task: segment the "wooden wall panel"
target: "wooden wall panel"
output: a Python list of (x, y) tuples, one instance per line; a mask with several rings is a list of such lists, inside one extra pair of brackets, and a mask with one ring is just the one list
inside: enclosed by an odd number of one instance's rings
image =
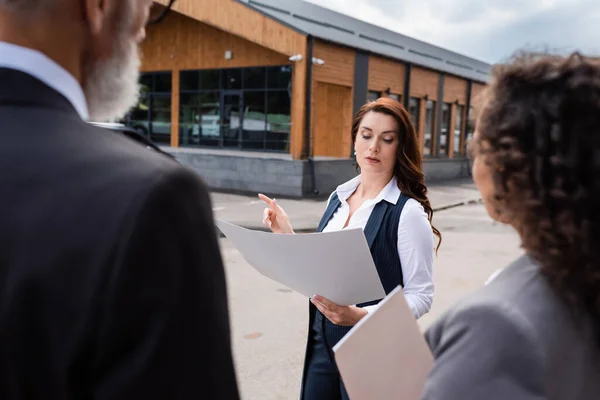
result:
[(306, 117), (305, 119), (306, 106), (307, 63), (306, 59), (307, 47), (307, 43), (306, 41), (302, 50), (303, 60), (299, 62), (295, 62), (293, 66), (292, 77), (291, 125), (290, 136), (290, 153), (294, 159), (300, 159), (305, 152), (306, 140), (305, 129)]
[(458, 100), (460, 105), (466, 105), (467, 89), (467, 80), (462, 78), (457, 77), (450, 75), (445, 75), (444, 80), (444, 102), (453, 103)]
[[(311, 137), (312, 153), (315, 155), (348, 158), (351, 151), (351, 132), (355, 59), (355, 51), (344, 47), (315, 40), (313, 51), (313, 56), (324, 60), (325, 64), (321, 65), (313, 64), (312, 96), (311, 101)], [(343, 101), (338, 97), (342, 92), (346, 97)], [(328, 116), (331, 122), (325, 122)]]
[(313, 65), (313, 81), (333, 83), (339, 85), (353, 87), (354, 79), (355, 55), (355, 50), (315, 40), (313, 51), (313, 56), (325, 61), (325, 65)]
[(411, 73), (410, 92), (412, 97), (423, 97), (427, 95), (429, 99), (436, 100), (437, 102), (438, 91), (439, 72), (418, 67), (413, 65), (411, 69)]
[(471, 95), (471, 106), (476, 110), (482, 106), (483, 97), (482, 94), (486, 86), (483, 84), (473, 82), (472, 86)]
[[(238, 36), (280, 53), (290, 56), (300, 52), (306, 39), (305, 35), (268, 17), (240, 2), (232, 0), (177, 0), (173, 6), (173, 10), (202, 22)], [(158, 3), (167, 4), (169, 0), (154, 0)]]
[[(172, 96), (171, 111), (171, 147), (179, 147), (179, 111), (180, 101), (179, 96), (175, 95), (176, 96)], [(173, 70), (172, 75), (172, 93), (179, 93), (180, 89), (180, 78), (178, 70)]]
[(351, 146), (351, 137), (350, 133), (351, 125), (351, 115), (348, 113), (352, 105), (351, 88), (343, 86), (321, 82), (318, 82), (313, 96), (317, 104), (322, 105), (327, 105), (330, 107), (317, 107), (314, 111), (314, 142), (314, 156), (326, 156), (348, 158)]
[[(277, 65), (290, 64), (288, 57), (254, 43), (179, 14), (173, 13), (160, 24), (148, 27), (147, 38), (142, 45), (142, 71), (153, 71), (220, 68)], [(225, 50), (231, 50), (233, 59), (225, 60)]]
[(369, 66), (368, 89), (376, 91), (383, 92), (389, 88), (392, 93), (403, 95), (405, 78), (405, 65), (402, 63), (381, 57), (371, 55), (369, 58)]
[(426, 101), (423, 99), (419, 99), (420, 103), (419, 114), (418, 134), (420, 150), (422, 155), (424, 155), (425, 135), (424, 137), (425, 132), (426, 114)]
[(450, 115), (450, 124), (449, 129), (448, 146), (447, 153), (450, 158), (454, 158), (455, 154), (454, 153), (454, 146), (455, 138), (454, 133), (455, 129), (457, 108), (455, 104), (451, 104)]

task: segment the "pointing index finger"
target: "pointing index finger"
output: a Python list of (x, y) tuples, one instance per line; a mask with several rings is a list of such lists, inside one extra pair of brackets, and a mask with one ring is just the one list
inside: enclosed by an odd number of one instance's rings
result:
[(260, 199), (268, 205), (272, 207), (274, 206), (273, 201), (273, 200), (261, 193), (259, 193), (258, 196)]

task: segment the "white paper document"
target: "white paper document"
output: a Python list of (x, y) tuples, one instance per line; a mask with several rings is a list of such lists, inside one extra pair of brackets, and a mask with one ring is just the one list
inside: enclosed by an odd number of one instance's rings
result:
[(361, 229), (353, 229), (324, 233), (294, 234), (276, 234), (246, 229), (223, 221), (216, 221), (217, 226), (243, 256), (246, 261), (260, 273), (308, 297), (320, 295), (340, 305), (352, 305), (379, 299), (386, 296), (372, 258), (365, 236)]
[(338, 368), (350, 399), (355, 400), (391, 399), (415, 400), (420, 399), (424, 388), (425, 381), (433, 365), (433, 357), (412, 313), (399, 286), (384, 299), (376, 310), (365, 317), (333, 348)]

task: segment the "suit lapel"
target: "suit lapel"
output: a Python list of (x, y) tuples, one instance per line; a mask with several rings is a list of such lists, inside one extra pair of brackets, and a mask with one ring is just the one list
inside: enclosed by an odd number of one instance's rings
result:
[(318, 232), (322, 232), (325, 227), (341, 204), (336, 192), (332, 197), (326, 210), (319, 224), (318, 228)]
[(389, 203), (386, 201), (380, 201), (374, 208), (365, 227), (364, 232), (366, 238), (370, 249), (371, 248), (380, 229), (385, 215), (389, 207)]

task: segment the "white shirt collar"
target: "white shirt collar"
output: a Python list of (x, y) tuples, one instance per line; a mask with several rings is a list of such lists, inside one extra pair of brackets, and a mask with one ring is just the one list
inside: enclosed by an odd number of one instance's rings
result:
[(51, 59), (38, 51), (8, 43), (0, 41), (0, 67), (18, 70), (34, 77), (61, 94), (70, 102), (83, 120), (89, 120), (87, 104), (84, 93), (78, 81), (66, 70)]
[[(395, 205), (401, 193), (395, 175), (380, 192), (376, 198), (368, 201), (376, 204), (383, 200)], [(340, 201), (345, 202), (356, 189), (360, 183), (361, 176), (359, 174), (358, 176), (345, 183), (338, 186), (336, 191)]]

